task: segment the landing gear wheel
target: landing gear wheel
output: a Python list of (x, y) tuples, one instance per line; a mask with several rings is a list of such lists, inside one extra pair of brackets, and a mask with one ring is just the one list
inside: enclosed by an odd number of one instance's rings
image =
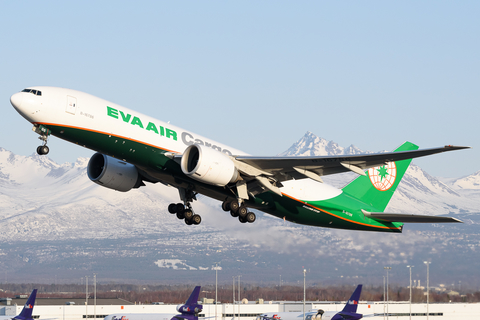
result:
[(49, 153), (49, 147), (45, 145), (37, 147), (37, 154), (41, 155), (45, 155)]
[(170, 205), (169, 203), (168, 209), (169, 213), (173, 214), (177, 212), (177, 204), (171, 203)]
[(225, 200), (222, 204), (222, 208), (224, 211), (228, 211), (231, 210), (230, 205), (230, 203), (226, 201)]
[(191, 220), (194, 215), (193, 211), (188, 209), (186, 209), (183, 214), (184, 214), (185, 221), (186, 220)]
[(252, 223), (256, 220), (256, 215), (252, 212), (248, 212), (248, 213), (245, 218), (247, 222)]
[(202, 219), (201, 219), (200, 215), (195, 214), (194, 216), (193, 214), (192, 220), (191, 218), (192, 223), (196, 225), (200, 224)]
[[(196, 198), (196, 193), (192, 189), (182, 188), (178, 188), (180, 196), (180, 200), (183, 202), (177, 203), (171, 203), (168, 207), (168, 211), (173, 214), (176, 213), (177, 219), (183, 219), (187, 225), (198, 224), (201, 220), (200, 216), (196, 215), (194, 212), (191, 204)], [(198, 218), (194, 217), (197, 216)]]
[(239, 216), (237, 212), (230, 211), (231, 216), (234, 217), (238, 217)]
[(185, 208), (184, 204), (180, 203), (179, 202), (176, 206), (176, 212), (179, 213), (183, 214), (185, 210)]
[(242, 205), (242, 206), (239, 207), (237, 211), (238, 216), (242, 217), (243, 218), (247, 217), (248, 211), (246, 207)]
[(234, 200), (229, 203), (230, 209), (232, 211), (236, 213), (240, 206), (237, 200)]
[(242, 223), (246, 223), (248, 221), (246, 219), (241, 217), (240, 215), (239, 217), (239, 221)]
[(184, 219), (185, 217), (184, 218), (184, 213), (182, 212), (177, 212), (176, 215), (178, 219)]

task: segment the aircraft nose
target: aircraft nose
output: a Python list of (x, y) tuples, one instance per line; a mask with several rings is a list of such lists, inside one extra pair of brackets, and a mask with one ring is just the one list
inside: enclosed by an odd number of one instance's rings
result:
[(13, 107), (16, 107), (14, 108), (19, 109), (20, 108), (23, 101), (23, 94), (19, 92), (20, 93), (16, 93), (11, 96), (10, 101)]

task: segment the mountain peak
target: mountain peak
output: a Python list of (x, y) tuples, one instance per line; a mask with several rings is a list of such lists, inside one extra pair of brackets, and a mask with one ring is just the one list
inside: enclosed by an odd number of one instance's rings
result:
[[(353, 145), (346, 148), (339, 146), (337, 142), (327, 140), (318, 136), (308, 130), (303, 137), (296, 142), (286, 151), (278, 155), (281, 156), (323, 156), (346, 155), (360, 154), (365, 152)], [(365, 153), (371, 153), (370, 151)]]

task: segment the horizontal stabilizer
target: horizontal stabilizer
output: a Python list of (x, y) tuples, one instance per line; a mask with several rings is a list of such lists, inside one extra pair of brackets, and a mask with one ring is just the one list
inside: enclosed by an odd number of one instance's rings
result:
[(464, 223), (460, 220), (452, 217), (432, 216), (423, 215), (403, 214), (392, 213), (376, 212), (370, 212), (362, 210), (363, 214), (372, 218), (377, 219), (393, 222), (414, 223), (448, 223), (455, 222)]
[(340, 312), (336, 314), (342, 317), (337, 319), (344, 319), (346, 320), (353, 319), (357, 320), (363, 318), (363, 316), (362, 314), (354, 313), (350, 313)]

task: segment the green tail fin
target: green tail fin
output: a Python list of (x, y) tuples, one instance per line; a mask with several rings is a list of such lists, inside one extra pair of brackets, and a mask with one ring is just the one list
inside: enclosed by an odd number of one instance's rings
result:
[[(383, 166), (369, 169), (366, 176), (360, 176), (343, 188), (343, 192), (373, 207), (380, 212), (384, 211), (412, 160), (410, 159), (399, 161), (391, 162)], [(393, 152), (416, 150), (420, 147), (410, 142), (406, 142)]]

